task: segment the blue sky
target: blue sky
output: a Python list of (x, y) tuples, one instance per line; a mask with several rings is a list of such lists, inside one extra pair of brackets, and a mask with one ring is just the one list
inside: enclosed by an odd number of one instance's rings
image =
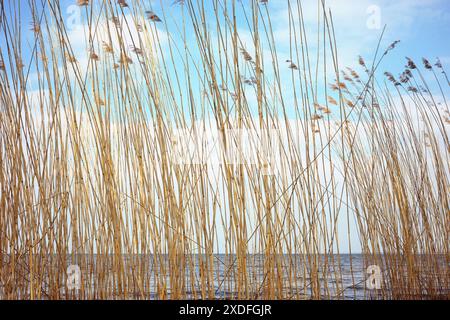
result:
[[(425, 56), (439, 56), (448, 65), (450, 61), (450, 42), (446, 41), (450, 30), (450, 2), (443, 0), (400, 0), (396, 1), (382, 0), (327, 0), (327, 5), (332, 10), (341, 52), (354, 56), (361, 54), (370, 54), (382, 30), (367, 28), (367, 21), (375, 15), (369, 9), (374, 6), (379, 6), (380, 20), (381, 26), (387, 24), (387, 30), (385, 38), (385, 44), (394, 39), (402, 39), (402, 44), (396, 51), (396, 56), (402, 57), (406, 55), (418, 58)], [(275, 34), (281, 34), (287, 30), (286, 12), (287, 8), (287, 1), (281, 0), (270, 0), (268, 6), (275, 28)], [(165, 9), (167, 15), (172, 16), (177, 20), (180, 16), (180, 9), (170, 5), (173, 0), (150, 1), (143, 1), (145, 8), (153, 7), (154, 11), (161, 15), (161, 3)], [(305, 21), (313, 25), (316, 19), (315, 13), (316, 7), (316, 1), (307, 0), (303, 2), (305, 13)], [(21, 21), (24, 31), (29, 29), (29, 25), (32, 21), (28, 1), (21, 0), (20, 4), (22, 12)], [(72, 0), (62, 0), (60, 7), (68, 19), (70, 15), (68, 8), (77, 1)], [(17, 6), (17, 2), (9, 0), (4, 2), (7, 16), (13, 3)], [(244, 26), (245, 22), (242, 15), (238, 15), (238, 23)], [(242, 0), (243, 5), (248, 7), (248, 0)], [(1, 47), (4, 48), (4, 40)]]
[[(386, 31), (383, 38), (380, 51), (396, 40), (401, 40), (400, 44), (384, 60), (379, 70), (380, 76), (385, 70), (397, 75), (403, 71), (407, 56), (412, 58), (419, 64), (422, 57), (427, 57), (433, 63), (438, 56), (448, 71), (450, 64), (450, 41), (446, 41), (450, 30), (450, 3), (446, 0), (327, 0), (326, 5), (332, 12), (338, 47), (340, 70), (348, 66), (358, 70), (357, 60), (359, 55), (363, 56), (369, 65), (383, 28), (386, 24)], [(284, 61), (289, 58), (289, 31), (288, 0), (269, 0), (267, 11), (270, 16), (275, 38), (282, 78), (289, 84), (291, 72), (284, 66)], [(87, 65), (88, 47), (83, 29), (86, 23), (86, 17), (83, 9), (79, 20), (73, 19), (75, 0), (62, 0), (60, 5), (77, 58), (81, 63), (82, 67)], [(165, 21), (157, 25), (163, 39), (169, 34), (175, 42), (179, 41), (179, 27), (182, 17), (182, 8), (178, 5), (172, 5), (172, 0), (140, 1), (144, 9), (152, 9)], [(313, 57), (316, 49), (317, 28), (317, 0), (301, 1), (304, 13), (303, 20), (307, 32), (308, 44)], [(29, 30), (32, 19), (28, 1), (20, 1), (21, 15), (20, 21), (23, 34), (23, 61), (28, 64), (34, 35)], [(246, 49), (252, 54), (252, 41), (245, 17), (242, 13), (242, 5), (250, 12), (250, 0), (237, 1), (237, 18), (239, 33)], [(206, 1), (206, 12), (210, 12), (211, 28), (215, 26), (212, 1)], [(192, 47), (196, 46), (193, 30), (188, 28), (188, 42), (192, 40)], [(16, 1), (5, 1), (7, 17), (13, 4), (19, 6)], [(4, 55), (6, 50), (3, 33), (0, 37), (0, 47)], [(271, 56), (267, 53), (265, 57), (265, 64), (271, 64)], [(125, 15), (133, 12), (134, 8), (124, 8)], [(286, 90), (287, 104), (294, 103)], [(33, 66), (31, 70), (30, 85), (35, 86), (33, 82)], [(248, 94), (249, 103), (254, 102), (250, 93)], [(319, 103), (327, 99), (323, 93)], [(290, 1), (295, 11), (296, 1)], [(299, 25), (301, 21), (294, 16), (295, 22)], [(198, 5), (199, 1), (192, 1), (194, 6)], [(425, 73), (430, 79), (432, 74)], [(75, 21), (75, 27), (69, 25)], [(129, 0), (131, 7), (134, 1)], [(323, 66), (319, 62), (319, 70)], [(262, 12), (266, 14), (264, 6)]]
[[(426, 57), (433, 61), (438, 56), (448, 70), (450, 63), (450, 42), (447, 38), (450, 33), (450, 2), (446, 0), (400, 0), (396, 1), (382, 0), (327, 0), (326, 5), (332, 10), (339, 51), (339, 59), (341, 67), (357, 65), (357, 59), (359, 54), (370, 61), (381, 33), (380, 29), (370, 22), (378, 21), (381, 28), (386, 25), (386, 31), (381, 48), (386, 48), (393, 40), (401, 40), (400, 45), (385, 60), (380, 71), (390, 70), (394, 75), (402, 71), (406, 56), (411, 57), (418, 62), (422, 57)], [(287, 1), (281, 0), (270, 0), (267, 6), (273, 26), (280, 60), (287, 58), (289, 49)], [(151, 8), (161, 16), (166, 15), (166, 21), (158, 27), (163, 31), (166, 27), (173, 37), (177, 37), (178, 31), (173, 22), (181, 23), (181, 8), (177, 6), (171, 6), (173, 0), (154, 0), (152, 1), (142, 1), (144, 8)], [(24, 62), (28, 61), (29, 47), (33, 40), (33, 34), (29, 30), (32, 19), (28, 1), (20, 1), (21, 17), (20, 21), (24, 37)], [(317, 28), (316, 24), (317, 2), (312, 0), (302, 1), (304, 12), (304, 21), (310, 38), (309, 43), (313, 51)], [(242, 39), (249, 40), (250, 35), (243, 15), (238, 13), (237, 17)], [(71, 17), (71, 7), (77, 1), (71, 0), (62, 0), (60, 6), (67, 22)], [(17, 1), (5, 1), (5, 9), (7, 16), (12, 5), (18, 6)], [(4, 55), (6, 49), (4, 35), (0, 34), (0, 45)], [(241, 4), (249, 9), (250, 0), (242, 0), (237, 5), (239, 10)], [(212, 20), (212, 8), (207, 5), (206, 10), (211, 12)], [(85, 18), (82, 13), (81, 23), (85, 23)], [(86, 51), (77, 54), (85, 55)], [(81, 51), (81, 46), (76, 47)]]

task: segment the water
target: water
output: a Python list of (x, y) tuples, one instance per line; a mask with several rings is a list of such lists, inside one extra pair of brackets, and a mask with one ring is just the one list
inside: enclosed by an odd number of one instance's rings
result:
[[(33, 278), (33, 287), (40, 286), (44, 293), (42, 298), (125, 299), (169, 299), (173, 298), (196, 299), (234, 299), (238, 298), (253, 299), (275, 298), (280, 299), (375, 299), (390, 297), (390, 274), (382, 267), (386, 261), (386, 256), (372, 257), (371, 261), (362, 255), (280, 255), (268, 257), (263, 255), (249, 255), (240, 259), (235, 255), (218, 254), (213, 256), (201, 255), (179, 255), (170, 257), (166, 255), (123, 255), (119, 260), (117, 256), (97, 255), (85, 255), (67, 256), (62, 260), (61, 256), (41, 257), (34, 256), (34, 261), (39, 261), (39, 265), (34, 267)], [(440, 274), (436, 275), (434, 271), (426, 272), (423, 266), (424, 257), (418, 257), (416, 264), (420, 271), (421, 283), (425, 282), (440, 286), (445, 298), (449, 298), (448, 281), (448, 266), (445, 261), (444, 257), (440, 258)], [(26, 262), (30, 260), (25, 258), (17, 264), (17, 274), (23, 274), (22, 279), (16, 277), (16, 285), (17, 295), (22, 299), (30, 298), (30, 274), (30, 269)], [(69, 290), (67, 286), (76, 284), (73, 273), (67, 274), (69, 265), (77, 265), (80, 269), (81, 290)], [(379, 282), (369, 281), (368, 265), (379, 265)], [(0, 288), (0, 297), (4, 297), (7, 290), (3, 284)], [(418, 294), (426, 297), (427, 292), (422, 290)], [(404, 261), (399, 257), (399, 265), (404, 266)], [(9, 261), (4, 255), (3, 265)], [(402, 269), (398, 274), (408, 272)], [(120, 273), (115, 270), (125, 270)]]

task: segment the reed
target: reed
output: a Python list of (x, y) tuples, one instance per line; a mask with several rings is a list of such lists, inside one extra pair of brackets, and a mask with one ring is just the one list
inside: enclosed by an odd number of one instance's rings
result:
[[(367, 266), (378, 265), (382, 271), (381, 290), (363, 290), (363, 298), (390, 299), (448, 299), (450, 207), (448, 78), (441, 62), (406, 60), (405, 71), (398, 79), (388, 71), (383, 75), (383, 61), (398, 44), (397, 40), (384, 50), (381, 39), (371, 64), (361, 57), (358, 70), (340, 65), (332, 14), (322, 0), (317, 1), (317, 38), (307, 33), (301, 0), (287, 0), (289, 55), (279, 52), (269, 1), (177, 1), (154, 8), (144, 6), (143, 1), (74, 1), (82, 13), (82, 27), (70, 29), (59, 0), (29, 0), (27, 4), (1, 2), (0, 95), (0, 293), (1, 299), (336, 299), (357, 298), (357, 288), (365, 286)], [(67, 286), (69, 265), (81, 267), (81, 287), (74, 290)], [(30, 31), (18, 22), (31, 15)], [(360, 246), (362, 256), (352, 255)]]

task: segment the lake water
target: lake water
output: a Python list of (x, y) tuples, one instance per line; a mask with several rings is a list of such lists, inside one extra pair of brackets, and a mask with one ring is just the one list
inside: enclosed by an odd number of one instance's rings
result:
[[(122, 299), (169, 299), (173, 298), (196, 299), (264, 299), (268, 297), (280, 299), (373, 299), (390, 298), (390, 280), (394, 276), (408, 274), (403, 259), (398, 258), (397, 272), (388, 271), (383, 267), (387, 257), (379, 256), (369, 259), (361, 255), (280, 255), (268, 257), (263, 255), (249, 255), (240, 259), (235, 255), (218, 254), (213, 256), (199, 255), (181, 255), (169, 257), (168, 255), (123, 255), (120, 260), (117, 256), (89, 255), (66, 256), (64, 260), (59, 256), (35, 259), (41, 263), (37, 269), (42, 273), (34, 275), (34, 286), (40, 285), (44, 292), (54, 292), (45, 298)], [(439, 259), (439, 273), (426, 271), (424, 261), (430, 261), (421, 256), (416, 260), (419, 283), (440, 287), (440, 298), (449, 298), (449, 267), (443, 255)], [(20, 282), (17, 295), (24, 299), (29, 298), (28, 280)], [(26, 258), (17, 266), (27, 278)], [(420, 289), (418, 298), (426, 298), (427, 292)], [(5, 287), (0, 286), (0, 297), (4, 297)], [(81, 285), (81, 290), (69, 290), (68, 286), (76, 287)], [(4, 254), (3, 265), (9, 261)], [(59, 270), (52, 274), (49, 270)], [(59, 294), (55, 295), (55, 285)], [(114, 270), (125, 270), (118, 273)]]

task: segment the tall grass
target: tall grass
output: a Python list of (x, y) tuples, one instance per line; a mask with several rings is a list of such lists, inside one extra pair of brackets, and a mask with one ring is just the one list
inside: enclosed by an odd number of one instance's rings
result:
[[(173, 5), (163, 4), (158, 12), (139, 1), (76, 1), (82, 12), (84, 28), (75, 32), (69, 28), (59, 0), (29, 0), (26, 8), (32, 17), (30, 32), (23, 31), (23, 4), (1, 2), (0, 107), (0, 296), (5, 299), (173, 299), (192, 298), (283, 299), (341, 299), (356, 296), (357, 287), (365, 284), (365, 267), (376, 264), (382, 268), (383, 282), (382, 290), (364, 292), (366, 298), (404, 299), (449, 298), (449, 138), (448, 79), (441, 63), (406, 61), (405, 71), (398, 80), (388, 71), (383, 78), (383, 62), (398, 43), (382, 49), (382, 38), (370, 64), (360, 57), (359, 71), (340, 66), (332, 16), (324, 1), (317, 1), (317, 39), (309, 34), (304, 24), (302, 1), (287, 0), (288, 16), (289, 57), (279, 52), (268, 1), (176, 1)], [(215, 134), (216, 166), (192, 159), (189, 152), (174, 158), (174, 151), (184, 142)], [(263, 145), (253, 162), (232, 163), (228, 151), (248, 147), (238, 130), (256, 132), (252, 139)], [(78, 264), (83, 272), (80, 291), (66, 287), (68, 265)], [(364, 269), (350, 258), (350, 271), (344, 270), (343, 253), (354, 253), (361, 248)], [(80, 54), (73, 34), (81, 34), (88, 49)]]

